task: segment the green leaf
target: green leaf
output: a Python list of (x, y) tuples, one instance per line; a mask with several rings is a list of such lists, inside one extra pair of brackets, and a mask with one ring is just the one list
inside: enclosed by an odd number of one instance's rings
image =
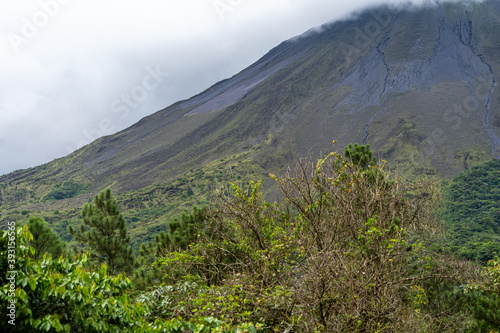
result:
[(34, 278), (30, 278), (28, 282), (32, 290), (35, 290), (36, 288), (37, 283), (36, 278), (32, 277)]

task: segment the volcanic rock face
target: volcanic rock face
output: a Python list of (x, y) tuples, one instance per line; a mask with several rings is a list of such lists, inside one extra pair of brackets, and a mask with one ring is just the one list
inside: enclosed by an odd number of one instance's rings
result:
[[(371, 51), (357, 62), (352, 71), (341, 83), (353, 87), (353, 92), (338, 104), (337, 108), (348, 107), (360, 112), (374, 107), (378, 110), (365, 125), (366, 135), (362, 142), (367, 143), (369, 139), (369, 127), (390, 109), (395, 97), (414, 91), (424, 95), (433, 89), (445, 84), (463, 84), (471, 91), (462, 95), (447, 107), (438, 101), (428, 109), (419, 109), (420, 116), (433, 109), (439, 112), (439, 108), (443, 108), (446, 112), (441, 112), (443, 120), (455, 129), (460, 126), (463, 118), (474, 117), (481, 120), (495, 156), (500, 158), (500, 131), (491, 121), (490, 113), (496, 80), (492, 66), (477, 49), (479, 41), (475, 39), (473, 24), (466, 7), (455, 22), (447, 18), (440, 7), (419, 11), (395, 14), (391, 22), (387, 22), (383, 38)], [(498, 16), (482, 20), (498, 21)], [(434, 130), (443, 135), (445, 128)], [(361, 40), (370, 41), (365, 33)], [(454, 111), (446, 110), (457, 110), (455, 117), (451, 115)], [(401, 33), (409, 37), (401, 39)], [(444, 138), (437, 140), (444, 144)], [(386, 16), (391, 12), (387, 11)]]

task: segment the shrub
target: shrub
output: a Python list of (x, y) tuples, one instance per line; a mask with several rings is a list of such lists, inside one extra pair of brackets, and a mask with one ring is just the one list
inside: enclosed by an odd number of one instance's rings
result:
[(89, 189), (90, 185), (88, 184), (83, 184), (70, 180), (57, 184), (42, 198), (42, 201), (60, 200), (74, 197), (84, 193)]

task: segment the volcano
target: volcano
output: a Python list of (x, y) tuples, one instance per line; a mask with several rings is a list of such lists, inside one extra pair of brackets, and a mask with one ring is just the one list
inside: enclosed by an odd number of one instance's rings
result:
[[(490, 0), (479, 3), (462, 2), (442, 3), (425, 7), (377, 7), (353, 14), (351, 18), (314, 28), (275, 47), (255, 63), (232, 77), (216, 84), (188, 100), (180, 101), (141, 120), (132, 126), (113, 135), (103, 137), (65, 157), (41, 166), (14, 172), (0, 177), (0, 208), (4, 213), (16, 209), (46, 211), (77, 206), (102, 189), (109, 187), (122, 194), (126, 209), (146, 209), (150, 204), (134, 206), (133, 202), (155, 202), (158, 190), (165, 196), (175, 196), (187, 186), (199, 193), (204, 191), (196, 184), (214, 169), (237, 177), (241, 172), (263, 177), (269, 172), (278, 172), (291, 163), (295, 152), (319, 154), (332, 148), (332, 139), (337, 141), (337, 150), (352, 142), (368, 144), (375, 153), (405, 175), (450, 177), (483, 160), (500, 157), (500, 90), (496, 84), (500, 74), (500, 0)], [(53, 190), (80, 183), (86, 190), (61, 198), (46, 197)], [(171, 188), (176, 181), (177, 190)]]

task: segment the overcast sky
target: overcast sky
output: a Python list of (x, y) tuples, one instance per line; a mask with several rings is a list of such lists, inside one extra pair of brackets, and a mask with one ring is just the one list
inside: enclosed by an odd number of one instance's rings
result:
[[(39, 165), (63, 156), (101, 136), (114, 133), (131, 125), (140, 119), (179, 100), (189, 98), (221, 80), (230, 77), (254, 62), (279, 43), (304, 32), (310, 28), (345, 17), (355, 10), (383, 3), (397, 4), (409, 2), (396, 0), (120, 0), (0, 0), (0, 174)], [(414, 4), (429, 2), (424, 0), (413, 0)]]

